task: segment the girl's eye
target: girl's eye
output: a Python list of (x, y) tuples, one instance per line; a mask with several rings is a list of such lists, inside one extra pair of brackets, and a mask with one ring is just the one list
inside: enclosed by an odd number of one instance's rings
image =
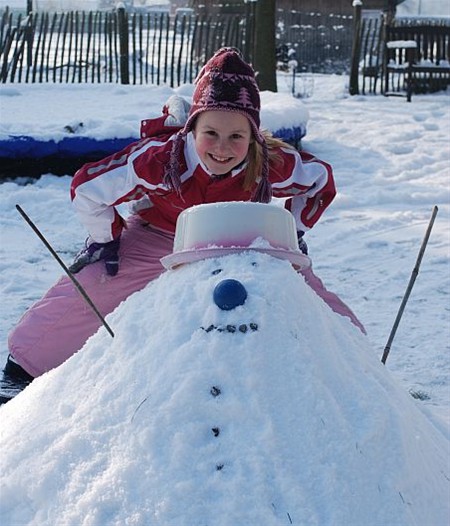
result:
[(207, 135), (212, 137), (215, 136), (216, 136), (216, 132), (211, 130), (207, 131), (206, 132)]
[(238, 134), (234, 134), (231, 136), (233, 140), (238, 140), (242, 138), (242, 135)]

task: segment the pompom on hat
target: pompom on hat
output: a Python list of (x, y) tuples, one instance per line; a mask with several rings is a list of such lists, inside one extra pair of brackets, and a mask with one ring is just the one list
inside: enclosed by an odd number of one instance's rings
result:
[(170, 159), (165, 174), (165, 183), (175, 190), (179, 192), (181, 184), (179, 172), (180, 166), (180, 156), (184, 143), (183, 138), (193, 129), (196, 118), (205, 111), (226, 111), (239, 113), (247, 117), (251, 126), (254, 138), (262, 146), (263, 154), (262, 169), (258, 186), (252, 200), (259, 202), (270, 202), (272, 195), (271, 186), (268, 177), (269, 169), (267, 145), (265, 139), (260, 130), (260, 96), (253, 68), (243, 60), (241, 53), (236, 48), (224, 47), (217, 51), (203, 67), (195, 80), (195, 90), (193, 96), (193, 103), (185, 126), (175, 137)]

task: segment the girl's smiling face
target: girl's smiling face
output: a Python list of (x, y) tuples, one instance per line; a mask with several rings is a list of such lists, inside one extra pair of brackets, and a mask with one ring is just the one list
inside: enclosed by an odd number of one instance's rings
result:
[(249, 146), (252, 141), (252, 133), (250, 124), (247, 118), (242, 114), (232, 112), (215, 110), (201, 113), (197, 118), (193, 132), (197, 152), (202, 162), (205, 164), (209, 171), (216, 175), (224, 175), (244, 161), (248, 153)]

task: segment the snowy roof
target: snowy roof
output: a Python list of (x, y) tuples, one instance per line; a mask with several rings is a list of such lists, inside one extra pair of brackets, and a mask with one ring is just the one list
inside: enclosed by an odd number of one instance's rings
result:
[(406, 0), (398, 5), (396, 13), (397, 17), (412, 16), (414, 17), (421, 16), (429, 18), (430, 17), (450, 17), (450, 3), (446, 0)]

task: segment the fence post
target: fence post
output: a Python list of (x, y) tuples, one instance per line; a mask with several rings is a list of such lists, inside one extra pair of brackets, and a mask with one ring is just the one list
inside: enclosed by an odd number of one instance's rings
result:
[(129, 63), (128, 36), (128, 17), (125, 9), (123, 4), (117, 9), (118, 17), (119, 47), (120, 59), (120, 78), (121, 84), (129, 84)]
[(361, 43), (361, 22), (362, 0), (353, 0), (352, 6), (354, 7), (354, 30), (352, 50), (351, 65), (349, 87), (349, 91), (350, 95), (355, 95), (359, 94), (359, 63)]
[(395, 18), (397, 1), (395, 0), (388, 0), (387, 3), (388, 4), (386, 9), (384, 13), (386, 22), (386, 25), (391, 25)]
[(26, 8), (27, 16), (27, 24), (24, 30), (24, 39), (27, 44), (27, 68), (30, 68), (32, 65), (33, 33), (33, 23), (32, 21), (34, 17), (33, 8), (33, 4), (32, 0), (27, 0)]

